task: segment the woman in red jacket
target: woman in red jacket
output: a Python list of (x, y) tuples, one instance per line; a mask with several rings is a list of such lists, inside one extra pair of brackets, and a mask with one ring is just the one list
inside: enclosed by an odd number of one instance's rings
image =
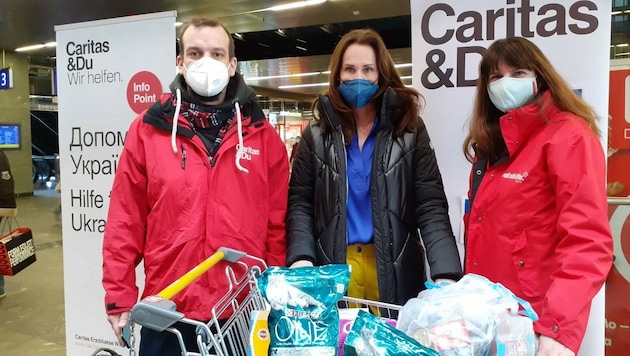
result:
[(538, 355), (576, 355), (585, 333), (592, 299), (602, 286), (612, 264), (612, 238), (607, 217), (605, 156), (600, 142), (596, 112), (580, 98), (558, 74), (544, 55), (532, 42), (522, 38), (509, 38), (495, 41), (484, 54), (480, 64), (476, 98), (469, 133), (464, 145), (465, 155), (473, 163), (469, 194), (471, 209), (467, 217), (465, 269), (467, 273), (477, 273), (506, 286), (517, 295), (529, 301), (540, 317), (533, 327), (540, 337)]

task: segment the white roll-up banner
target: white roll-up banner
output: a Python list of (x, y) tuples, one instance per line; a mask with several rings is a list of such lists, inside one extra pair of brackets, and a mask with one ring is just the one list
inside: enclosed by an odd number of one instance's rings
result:
[[(176, 62), (176, 44), (175, 11), (139, 15), (56, 26), (58, 81), (59, 135), (60, 156), (65, 307), (65, 319), (67, 355), (89, 355), (99, 348), (106, 347), (124, 355), (126, 351), (120, 347), (106, 318), (103, 289), (101, 284), (102, 268), (102, 239), (108, 210), (111, 185), (129, 125), (137, 115), (159, 99), (174, 77), (173, 68)], [(141, 282), (142, 270), (138, 270)]]
[[(609, 55), (612, 1), (526, 0), (451, 0), (445, 1), (423, 0), (411, 0), (413, 79), (413, 85), (426, 98), (426, 105), (422, 113), (435, 149), (450, 207), (451, 220), (462, 250), (462, 224), (471, 166), (462, 153), (462, 145), (467, 133), (467, 125), (472, 113), (478, 67), (483, 52), (495, 40), (507, 37), (525, 37), (537, 45), (549, 59), (558, 72), (596, 110), (601, 119), (599, 123), (602, 134), (602, 145), (606, 148), (609, 78)], [(594, 298), (588, 329), (580, 351), (582, 356), (604, 356), (604, 296), (602, 291)]]

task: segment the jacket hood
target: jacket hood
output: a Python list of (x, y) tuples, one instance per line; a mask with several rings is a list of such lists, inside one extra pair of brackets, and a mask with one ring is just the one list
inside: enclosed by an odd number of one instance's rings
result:
[[(197, 104), (198, 108), (202, 111), (206, 108), (230, 110), (234, 108), (237, 124), (238, 138), (239, 142), (236, 155), (235, 162), (238, 169), (245, 173), (249, 173), (240, 163), (244, 148), (243, 139), (243, 116), (242, 109), (246, 110), (245, 114), (251, 118), (250, 123), (266, 119), (262, 110), (254, 101), (255, 91), (247, 86), (239, 73), (235, 73), (228, 83), (226, 90), (226, 95), (223, 103), (210, 106), (199, 103), (201, 97), (190, 93), (182, 75), (178, 73), (170, 85), (171, 95), (163, 95), (160, 102), (149, 108), (143, 118), (143, 122), (171, 132), (171, 145), (173, 153), (177, 153), (176, 136), (179, 133), (191, 138), (196, 134), (188, 125), (179, 125), (181, 104), (184, 101)], [(172, 100), (175, 96), (175, 106)]]

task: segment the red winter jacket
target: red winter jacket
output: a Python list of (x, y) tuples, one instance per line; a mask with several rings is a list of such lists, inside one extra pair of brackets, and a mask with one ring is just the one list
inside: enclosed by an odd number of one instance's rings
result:
[[(108, 315), (128, 310), (138, 301), (138, 289), (136, 285), (135, 267), (144, 257), (145, 286), (141, 298), (156, 294), (215, 252), (221, 246), (237, 249), (262, 258), (270, 265), (285, 265), (285, 220), (289, 172), (287, 151), (275, 130), (265, 119), (261, 109), (247, 97), (241, 96), (243, 107), (243, 129), (244, 151), (239, 162), (249, 173), (239, 170), (235, 163), (238, 142), (237, 119), (233, 120), (211, 163), (208, 152), (199, 136), (192, 132), (186, 119), (179, 117), (176, 141), (177, 153), (173, 152), (171, 144), (171, 124), (174, 110), (172, 102), (173, 95), (169, 94), (134, 121), (129, 129), (115, 176), (103, 244), (103, 284), (106, 291), (105, 301)], [(205, 321), (211, 318), (211, 309), (228, 288), (223, 261), (174, 297), (177, 309), (189, 318)]]
[(585, 332), (592, 299), (602, 286), (611, 267), (613, 242), (607, 217), (607, 203), (605, 187), (606, 166), (604, 153), (600, 142), (584, 121), (572, 113), (560, 111), (553, 103), (550, 93), (544, 93), (542, 113), (536, 103), (509, 112), (500, 118), (500, 126), (510, 157), (491, 166), (481, 161), (475, 162), (471, 176), (472, 205), (467, 221), (465, 268), (467, 273), (476, 273), (502, 284), (530, 303), (539, 316), (539, 321), (534, 324), (536, 332), (553, 338), (577, 353)]

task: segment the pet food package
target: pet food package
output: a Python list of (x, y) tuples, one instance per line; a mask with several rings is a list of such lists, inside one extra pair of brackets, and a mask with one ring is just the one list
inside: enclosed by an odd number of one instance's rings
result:
[(438, 352), (422, 345), (415, 340), (394, 327), (381, 318), (363, 310), (360, 310), (349, 334), (344, 344), (343, 355), (350, 356), (405, 356), (409, 355), (430, 356), (440, 356)]
[(346, 265), (328, 265), (317, 267), (300, 267), (296, 268), (270, 267), (261, 274), (258, 281), (259, 289), (271, 307), (268, 321), (271, 339), (269, 350), (269, 355), (276, 356), (333, 356), (337, 354), (339, 330), (339, 315), (337, 303), (345, 294), (350, 276), (350, 267)]
[(338, 347), (338, 355), (343, 355), (343, 346), (346, 339), (352, 327), (352, 326), (358, 315), (359, 310), (365, 310), (367, 309), (355, 308), (339, 308), (339, 324)]
[(269, 352), (270, 338), (270, 334), (268, 324), (269, 311), (265, 310), (254, 310), (250, 316), (250, 332), (248, 356), (268, 356)]
[[(413, 298), (406, 303), (399, 316), (397, 328), (413, 337), (424, 345), (434, 348), (444, 356), (534, 356), (535, 338), (533, 330), (533, 321), (537, 320), (537, 315), (527, 302), (517, 297), (502, 285), (490, 282), (486, 277), (467, 273), (458, 283), (438, 284), (427, 283), (428, 290), (421, 291), (417, 298)], [(513, 353), (514, 349), (526, 350), (522, 353)], [(519, 315), (519, 305), (523, 308), (523, 315)]]

